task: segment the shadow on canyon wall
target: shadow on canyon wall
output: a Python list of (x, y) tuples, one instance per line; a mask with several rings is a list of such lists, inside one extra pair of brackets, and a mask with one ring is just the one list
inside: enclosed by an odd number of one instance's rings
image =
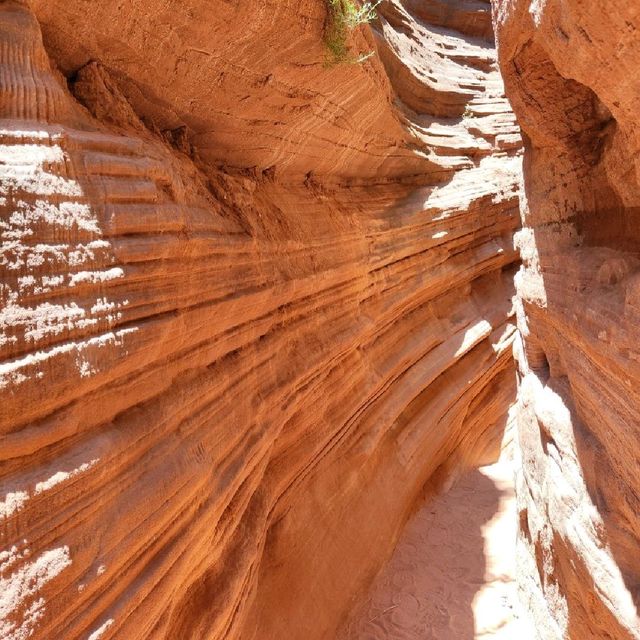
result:
[(407, 526), (389, 564), (384, 568), (371, 593), (346, 624), (338, 640), (380, 640), (392, 638), (423, 638), (427, 640), (473, 640), (477, 637), (473, 604), (479, 589), (484, 585), (487, 566), (482, 529), (497, 514), (502, 493), (492, 480), (474, 469), (449, 491), (422, 505)]

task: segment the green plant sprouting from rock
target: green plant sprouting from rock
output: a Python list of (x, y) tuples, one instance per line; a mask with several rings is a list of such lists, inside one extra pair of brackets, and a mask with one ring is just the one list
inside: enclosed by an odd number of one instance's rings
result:
[(466, 105), (462, 115), (463, 119), (469, 119), (473, 118), (475, 114), (474, 114), (473, 110), (468, 106), (470, 105)]
[(327, 0), (329, 8), (329, 21), (325, 33), (325, 45), (327, 49), (327, 54), (326, 64), (331, 65), (345, 63), (360, 63), (374, 55), (373, 51), (357, 56), (353, 56), (350, 51), (348, 42), (349, 34), (361, 25), (369, 23), (376, 18), (376, 9), (382, 0), (362, 2), (358, 0)]

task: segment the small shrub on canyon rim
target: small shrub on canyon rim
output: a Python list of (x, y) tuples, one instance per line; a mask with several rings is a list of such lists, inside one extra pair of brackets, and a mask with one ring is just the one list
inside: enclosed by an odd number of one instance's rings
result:
[(327, 0), (329, 8), (329, 19), (325, 34), (325, 45), (328, 51), (326, 62), (327, 66), (343, 63), (360, 63), (374, 55), (373, 51), (357, 56), (351, 54), (348, 44), (348, 38), (350, 33), (361, 25), (371, 22), (376, 16), (376, 9), (383, 0), (368, 1), (360, 4), (357, 0)]

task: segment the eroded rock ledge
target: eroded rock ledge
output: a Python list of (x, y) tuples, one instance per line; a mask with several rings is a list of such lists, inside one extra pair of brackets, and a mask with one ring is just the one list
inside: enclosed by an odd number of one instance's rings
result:
[(15, 639), (331, 638), (341, 618), (386, 557), (425, 482), (440, 482), (490, 453), (515, 390), (511, 348), (515, 329), (512, 322), (513, 232), (517, 227), (518, 133), (496, 69), (487, 1), (387, 0), (377, 23), (354, 34), (353, 47), (379, 53), (362, 65), (324, 66), (322, 38), (327, 6), (319, 0), (290, 3), (273, 0), (89, 3), (35, 0), (0, 3), (1, 269), (0, 455), (2, 459), (0, 636)]
[(541, 639), (640, 639), (640, 518), (640, 481), (638, 455), (640, 408), (637, 391), (640, 381), (638, 312), (640, 308), (640, 141), (637, 112), (640, 16), (637, 3), (615, 3), (608, 0), (551, 0), (535, 3), (524, 0), (500, 0), (494, 4), (500, 59), (508, 94), (525, 134), (523, 226), (517, 237), (524, 263), (517, 277), (520, 328), (524, 347), (517, 350), (520, 374), (519, 423), (522, 464), (518, 490), (521, 527), (521, 588), (535, 614)]

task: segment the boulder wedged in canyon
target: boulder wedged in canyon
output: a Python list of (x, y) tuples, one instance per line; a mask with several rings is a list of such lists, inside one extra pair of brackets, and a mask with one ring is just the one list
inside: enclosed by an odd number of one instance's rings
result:
[(640, 474), (640, 397), (637, 392), (640, 382), (640, 296), (640, 130), (637, 123), (637, 98), (640, 93), (640, 13), (636, 2), (619, 3), (608, 0), (497, 0), (494, 17), (499, 55), (508, 95), (525, 135), (524, 186), (522, 205), (523, 228), (517, 239), (524, 263), (515, 281), (518, 291), (518, 323), (524, 341), (517, 354), (521, 379), (519, 389), (519, 436), (522, 464), (519, 482), (521, 589), (535, 615), (541, 639), (640, 639)]
[(512, 359), (513, 232), (518, 226), (519, 134), (502, 88), (489, 35), (489, 3), (469, 0), (460, 13), (447, 2), (385, 1), (375, 24), (351, 35), (353, 50), (378, 52), (362, 64), (327, 66), (322, 36), (328, 8), (319, 0), (285, 3), (273, 1), (92, 3), (35, 0), (0, 3), (0, 221), (1, 226), (0, 447), (1, 466), (0, 637), (14, 639), (108, 639), (331, 638), (348, 608), (388, 555), (425, 482), (445, 482), (460, 470), (493, 456), (515, 387)]

